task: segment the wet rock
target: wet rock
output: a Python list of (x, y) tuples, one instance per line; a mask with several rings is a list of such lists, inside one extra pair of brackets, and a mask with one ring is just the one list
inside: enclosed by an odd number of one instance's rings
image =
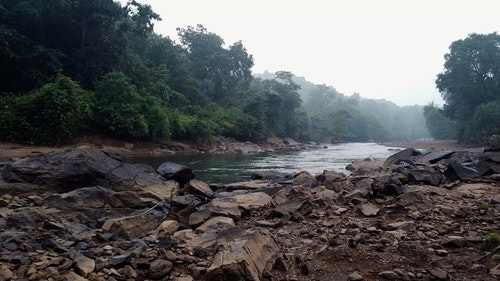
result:
[(173, 180), (177, 182), (181, 185), (185, 184), (189, 181), (195, 178), (195, 176), (190, 168), (186, 166), (177, 163), (169, 162), (164, 162), (157, 168), (157, 172), (167, 180)]
[(217, 251), (212, 264), (207, 271), (207, 280), (228, 280), (228, 278), (234, 280), (262, 280), (262, 274), (267, 263), (279, 250), (278, 245), (272, 235), (266, 229), (244, 230), (237, 228), (233, 228), (220, 233), (217, 240)]
[(253, 180), (273, 180), (284, 179), (290, 177), (288, 174), (276, 171), (274, 171), (270, 170), (272, 171), (259, 171), (252, 173), (251, 178)]

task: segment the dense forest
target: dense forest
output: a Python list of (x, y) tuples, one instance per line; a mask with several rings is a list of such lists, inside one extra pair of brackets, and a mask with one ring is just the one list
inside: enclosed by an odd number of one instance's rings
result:
[(449, 53), (445, 54), (444, 72), (439, 73), (436, 80), (436, 84), (445, 102), (444, 106), (439, 106), (432, 103), (424, 107), (424, 113), (427, 125), (432, 136), (437, 139), (456, 139), (465, 143), (487, 144), (493, 147), (500, 147), (500, 36), (496, 33), (489, 34), (471, 34), (466, 38), (452, 42)]
[(400, 108), (389, 102), (364, 99), (357, 95), (345, 96), (331, 87), (298, 82), (297, 77), (287, 71), (276, 72), (269, 78), (252, 76), (253, 58), (240, 41), (227, 45), (221, 37), (202, 26), (178, 28), (179, 43), (152, 31), (155, 21), (162, 20), (151, 7), (132, 0), (124, 6), (111, 0), (0, 0), (0, 140), (41, 144), (60, 144), (79, 136), (89, 134), (107, 135), (115, 138), (148, 140), (175, 139), (205, 141), (220, 135), (241, 140), (261, 141), (270, 136), (290, 137), (302, 140), (331, 141), (373, 141), (404, 140), (427, 137), (420, 106)]

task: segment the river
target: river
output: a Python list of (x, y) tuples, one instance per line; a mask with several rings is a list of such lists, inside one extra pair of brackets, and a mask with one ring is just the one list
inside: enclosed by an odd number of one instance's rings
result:
[(362, 160), (369, 157), (375, 160), (383, 160), (395, 153), (397, 149), (373, 143), (343, 143), (341, 144), (328, 144), (320, 145), (318, 149), (298, 151), (278, 152), (247, 155), (236, 154), (234, 155), (210, 155), (206, 154), (186, 155), (176, 155), (157, 157), (146, 157), (129, 159), (128, 162), (139, 163), (146, 163), (151, 165), (156, 168), (162, 163), (167, 161), (179, 163), (187, 166), (191, 168), (196, 176), (196, 178), (209, 183), (229, 183), (249, 180), (252, 173), (256, 171), (271, 170), (292, 174), (302, 171), (306, 171), (314, 175), (320, 174), (325, 170), (334, 170), (339, 172), (348, 173), (345, 167), (350, 163), (357, 160)]

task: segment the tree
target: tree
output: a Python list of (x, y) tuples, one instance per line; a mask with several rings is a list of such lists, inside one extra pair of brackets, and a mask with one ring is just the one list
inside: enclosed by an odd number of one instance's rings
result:
[(446, 103), (444, 106), (444, 113), (450, 118), (456, 121), (458, 126), (458, 138), (462, 141), (472, 141), (465, 136), (468, 128), (478, 106), (482, 104), (500, 99), (500, 37), (497, 33), (485, 34), (470, 34), (467, 38), (453, 42), (450, 47), (450, 52), (445, 55), (444, 71), (437, 76), (436, 84), (442, 96)]
[(424, 106), (423, 112), (427, 127), (431, 136), (435, 139), (442, 140), (455, 138), (455, 125), (453, 121), (447, 117), (445, 115), (442, 108), (440, 108), (433, 103)]

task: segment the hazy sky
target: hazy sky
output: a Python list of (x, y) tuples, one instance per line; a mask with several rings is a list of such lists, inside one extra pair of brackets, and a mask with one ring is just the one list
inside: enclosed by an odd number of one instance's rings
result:
[(364, 97), (390, 100), (399, 105), (427, 104), (432, 101), (439, 104), (443, 103), (434, 83), (437, 74), (443, 70), (444, 56), (453, 41), (464, 38), (471, 33), (485, 33), (498, 32), (500, 27), (500, 1), (496, 0), (432, 0), (290, 0), (138, 0), (138, 2), (151, 5), (154, 11), (162, 16), (163, 21), (155, 23), (155, 31), (177, 41), (176, 28), (203, 24), (208, 30), (221, 36), (228, 45), (240, 40), (255, 60), (254, 72), (286, 70), (317, 84), (324, 84), (335, 87), (339, 92), (349, 95), (356, 92)]

